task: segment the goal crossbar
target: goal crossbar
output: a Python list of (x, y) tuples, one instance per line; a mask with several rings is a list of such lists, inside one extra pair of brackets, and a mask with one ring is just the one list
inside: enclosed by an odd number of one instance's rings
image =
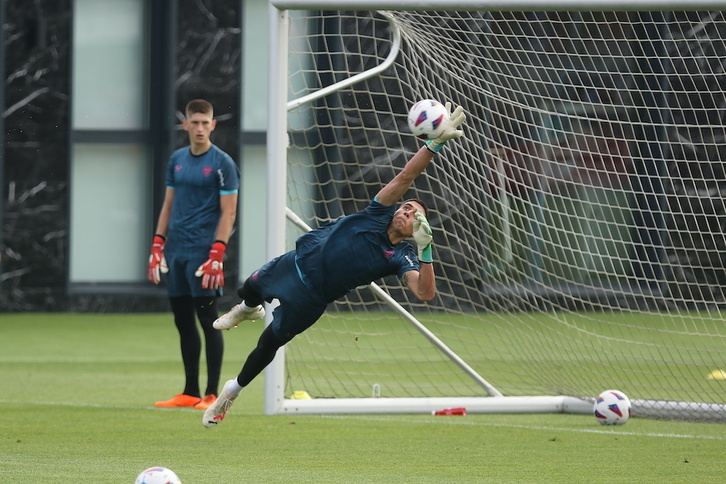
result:
[(457, 0), (453, 2), (437, 0), (278, 0), (272, 0), (270, 5), (279, 10), (345, 10), (356, 11), (378, 10), (401, 11), (502, 11), (523, 12), (546, 11), (661, 11), (677, 11), (720, 10), (726, 7), (724, 0), (694, 0), (687, 2), (676, 0), (609, 0), (605, 2), (593, 0)]

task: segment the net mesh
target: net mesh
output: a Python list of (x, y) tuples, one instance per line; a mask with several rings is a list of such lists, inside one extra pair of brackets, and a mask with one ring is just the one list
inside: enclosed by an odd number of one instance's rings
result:
[[(464, 138), (448, 144), (409, 193), (426, 201), (431, 210), (438, 295), (430, 304), (411, 299), (395, 277), (377, 282), (503, 395), (568, 395), (590, 399), (608, 388), (618, 388), (636, 401), (661, 401), (666, 411), (650, 412), (647, 405), (635, 405), (635, 415), (724, 420), (726, 405), (726, 328), (722, 314), (726, 284), (724, 224), (724, 144), (726, 24), (721, 12), (290, 12), (289, 99), (295, 99), (379, 65), (391, 51), (397, 29), (403, 42), (394, 63), (381, 74), (289, 111), (288, 206), (312, 228), (363, 209), (421, 145), (407, 130), (406, 112), (415, 101), (428, 97), (463, 105), (468, 113)], [(485, 390), (365, 287), (334, 304), (318, 323), (287, 345), (286, 393), (303, 390), (316, 398), (487, 395)], [(289, 249), (302, 231), (289, 223)]]

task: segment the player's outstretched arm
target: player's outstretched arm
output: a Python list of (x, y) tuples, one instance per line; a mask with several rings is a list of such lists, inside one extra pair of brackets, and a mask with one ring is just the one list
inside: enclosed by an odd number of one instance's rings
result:
[(382, 205), (391, 206), (398, 202), (410, 188), (414, 181), (425, 169), (433, 158), (434, 154), (424, 146), (407, 162), (402, 171), (397, 174), (393, 179), (378, 192), (376, 198)]
[[(460, 129), (466, 118), (463, 107), (459, 106), (451, 114), (446, 121), (447, 125), (440, 136), (434, 140), (430, 141), (423, 147), (408, 161), (403, 170), (396, 175), (386, 186), (382, 188), (376, 196), (376, 198), (381, 204), (389, 206), (395, 204), (409, 189), (415, 180), (426, 168), (433, 158), (434, 154), (439, 152), (443, 147), (446, 142), (461, 137), (464, 132)], [(450, 111), (451, 103), (446, 103), (446, 108)]]

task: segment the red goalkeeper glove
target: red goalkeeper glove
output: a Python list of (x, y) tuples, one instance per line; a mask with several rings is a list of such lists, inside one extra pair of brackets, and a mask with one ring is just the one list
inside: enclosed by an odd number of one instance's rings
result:
[(160, 235), (155, 235), (152, 244), (148, 267), (147, 278), (151, 283), (158, 284), (160, 281), (160, 273), (166, 273), (169, 271), (163, 252), (165, 242), (165, 238)]
[(202, 277), (202, 288), (215, 290), (224, 285), (223, 263), (223, 259), (226, 248), (226, 244), (220, 241), (215, 241), (212, 246), (209, 253), (209, 258), (205, 263), (201, 265), (195, 273), (195, 276)]

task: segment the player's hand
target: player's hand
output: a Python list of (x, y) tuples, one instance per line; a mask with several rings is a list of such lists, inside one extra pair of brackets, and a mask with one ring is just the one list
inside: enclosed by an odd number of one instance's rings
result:
[(449, 114), (447, 120), (445, 121), (446, 125), (441, 135), (437, 138), (427, 142), (427, 148), (434, 153), (438, 153), (447, 141), (463, 136), (463, 131), (459, 128), (466, 121), (466, 115), (462, 106), (459, 106), (451, 113), (451, 103), (446, 101), (445, 105), (446, 109)]
[(150, 254), (147, 275), (147, 279), (154, 284), (159, 284), (160, 280), (160, 273), (168, 273), (168, 267), (163, 252), (165, 241), (164, 237), (155, 234), (153, 241)]
[(413, 236), (418, 248), (418, 257), (420, 262), (432, 262), (432, 231), (430, 225), (423, 212), (418, 209), (415, 213), (416, 221), (415, 219), (413, 226)]
[(223, 259), (226, 249), (226, 245), (220, 241), (215, 241), (212, 246), (209, 253), (209, 259), (196, 270), (195, 277), (202, 277), (202, 288), (215, 290), (224, 285), (223, 263)]

